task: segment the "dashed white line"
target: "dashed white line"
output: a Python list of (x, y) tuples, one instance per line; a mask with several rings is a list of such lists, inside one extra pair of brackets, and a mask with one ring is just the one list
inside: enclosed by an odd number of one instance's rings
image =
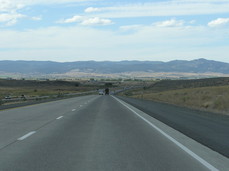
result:
[(149, 124), (149, 125), (155, 129), (171, 141), (187, 153), (202, 164), (203, 165), (212, 171), (218, 171), (218, 169), (213, 166), (202, 158), (200, 157), (189, 149), (180, 143), (169, 135), (167, 134), (159, 128), (149, 121), (143, 117), (131, 108), (125, 104), (120, 100), (113, 96), (111, 96), (115, 99), (120, 103), (131, 111), (144, 121)]
[(72, 109), (72, 112), (76, 111), (76, 109)]
[(61, 117), (55, 118), (58, 120), (62, 118), (63, 118), (63, 116), (59, 116)]
[(36, 131), (33, 131), (17, 139), (20, 141), (24, 140), (25, 139), (36, 133)]

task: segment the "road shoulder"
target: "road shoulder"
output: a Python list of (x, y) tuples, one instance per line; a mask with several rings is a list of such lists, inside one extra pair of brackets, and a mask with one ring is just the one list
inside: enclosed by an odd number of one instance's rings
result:
[(117, 100), (119, 100), (129, 108), (134, 111), (138, 114), (143, 118), (151, 123), (167, 134), (186, 147), (198, 156), (203, 159), (216, 168), (220, 170), (227, 170), (229, 167), (229, 159), (218, 153), (201, 144), (194, 140), (190, 138), (178, 131), (174, 129), (159, 121), (145, 113), (129, 104), (119, 99)]

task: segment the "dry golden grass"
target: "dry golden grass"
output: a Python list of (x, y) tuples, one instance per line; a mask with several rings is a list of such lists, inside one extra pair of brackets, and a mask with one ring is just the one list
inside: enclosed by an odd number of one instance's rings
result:
[(74, 90), (68, 89), (69, 88), (59, 90), (55, 88), (35, 88), (29, 87), (19, 88), (21, 87), (15, 88), (9, 88), (1, 87), (0, 90), (0, 97), (9, 96), (7, 95), (14, 96), (19, 96), (23, 95), (30, 96), (40, 96), (55, 95), (59, 93), (65, 93), (63, 94), (70, 93), (78, 92), (77, 90), (73, 91)]
[(145, 92), (137, 91), (139, 92), (133, 92), (131, 96), (137, 98), (141, 98), (149, 100), (159, 101), (178, 105), (190, 107), (199, 109), (203, 109), (209, 111), (221, 112), (229, 114), (229, 86), (216, 86), (214, 87), (210, 87), (192, 88), (173, 90), (166, 91), (153, 93), (148, 91), (147, 93)]

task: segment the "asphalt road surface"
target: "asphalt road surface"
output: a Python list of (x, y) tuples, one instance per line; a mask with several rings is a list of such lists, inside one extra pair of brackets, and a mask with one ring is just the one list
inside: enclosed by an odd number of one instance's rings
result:
[(197, 171), (212, 170), (218, 170), (214, 166), (196, 155), (178, 143), (172, 138), (166, 135), (161, 131), (154, 128), (152, 124), (148, 120), (141, 118), (140, 114), (126, 105), (121, 101), (111, 96), (85, 96), (75, 98), (52, 102), (30, 106), (3, 111), (0, 111), (0, 170), (3, 171), (84, 171), (92, 171), (96, 170), (103, 171), (115, 170), (113, 171), (124, 170), (136, 171), (169, 170), (193, 170)]
[(145, 100), (136, 99), (124, 97), (119, 97), (123, 100), (127, 102), (148, 114), (153, 117), (157, 119), (190, 137), (216, 151), (228, 157), (229, 157), (229, 116), (227, 115), (217, 114), (195, 110), (190, 109), (172, 105)]

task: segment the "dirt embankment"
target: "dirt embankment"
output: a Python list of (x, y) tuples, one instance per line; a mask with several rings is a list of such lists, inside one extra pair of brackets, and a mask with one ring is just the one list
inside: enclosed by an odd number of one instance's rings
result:
[(225, 114), (229, 114), (229, 104), (228, 106), (229, 98), (229, 78), (214, 78), (212, 79), (188, 80), (168, 80), (160, 81), (149, 87), (144, 89), (126, 92), (125, 91), (124, 95), (131, 97), (144, 99), (169, 103), (181, 106), (191, 107), (192, 108)]

